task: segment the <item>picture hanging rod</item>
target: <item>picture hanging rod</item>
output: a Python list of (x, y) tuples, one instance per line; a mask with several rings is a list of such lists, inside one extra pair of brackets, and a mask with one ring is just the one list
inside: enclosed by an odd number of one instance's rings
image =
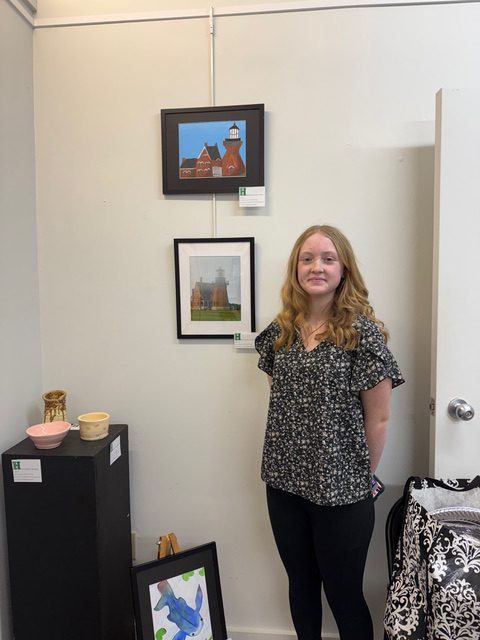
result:
[[(477, 4), (480, 0), (384, 0), (380, 2), (376, 0), (361, 0), (357, 3), (346, 0), (299, 0), (294, 2), (222, 7), (215, 7), (215, 18), (265, 14), (295, 13), (300, 12), (342, 9), (376, 8), (383, 7), (439, 5), (452, 4)], [(77, 26), (99, 25), (144, 22), (209, 18), (210, 9), (199, 9), (177, 10), (137, 13), (109, 14), (52, 18), (33, 18), (33, 28), (53, 28)], [(19, 0), (8, 0), (15, 6), (20, 4)]]

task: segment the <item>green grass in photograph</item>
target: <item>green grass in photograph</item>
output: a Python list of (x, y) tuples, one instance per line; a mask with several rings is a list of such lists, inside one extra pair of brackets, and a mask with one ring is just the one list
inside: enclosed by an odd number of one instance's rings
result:
[(227, 310), (202, 310), (196, 309), (191, 311), (191, 321), (241, 321), (241, 309)]

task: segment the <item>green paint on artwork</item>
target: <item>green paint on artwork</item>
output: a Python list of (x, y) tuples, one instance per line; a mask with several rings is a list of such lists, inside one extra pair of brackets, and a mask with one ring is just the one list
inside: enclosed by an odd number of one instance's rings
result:
[(201, 576), (205, 576), (205, 570), (202, 566), (202, 568), (200, 568), (199, 573)]
[(155, 634), (155, 640), (163, 640), (163, 636), (167, 633), (167, 630), (164, 628), (159, 628)]
[(182, 574), (182, 578), (184, 581), (188, 581), (190, 578), (194, 576), (194, 571), (190, 571), (192, 572), (189, 572)]

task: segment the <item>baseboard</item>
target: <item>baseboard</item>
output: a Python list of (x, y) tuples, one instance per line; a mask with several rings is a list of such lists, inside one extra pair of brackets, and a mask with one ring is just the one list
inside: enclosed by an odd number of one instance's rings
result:
[[(229, 639), (234, 640), (296, 640), (297, 638), (296, 634), (292, 631), (284, 630), (256, 629), (237, 627), (230, 627), (228, 630)], [(322, 638), (335, 640), (339, 640), (338, 634), (322, 632)]]

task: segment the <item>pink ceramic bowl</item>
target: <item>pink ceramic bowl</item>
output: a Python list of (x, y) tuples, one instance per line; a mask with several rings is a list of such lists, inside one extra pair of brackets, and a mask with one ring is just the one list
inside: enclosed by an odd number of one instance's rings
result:
[(71, 427), (70, 423), (59, 421), (55, 421), (53, 422), (34, 425), (26, 429), (26, 432), (33, 442), (36, 448), (41, 449), (52, 449), (58, 447), (66, 436)]

